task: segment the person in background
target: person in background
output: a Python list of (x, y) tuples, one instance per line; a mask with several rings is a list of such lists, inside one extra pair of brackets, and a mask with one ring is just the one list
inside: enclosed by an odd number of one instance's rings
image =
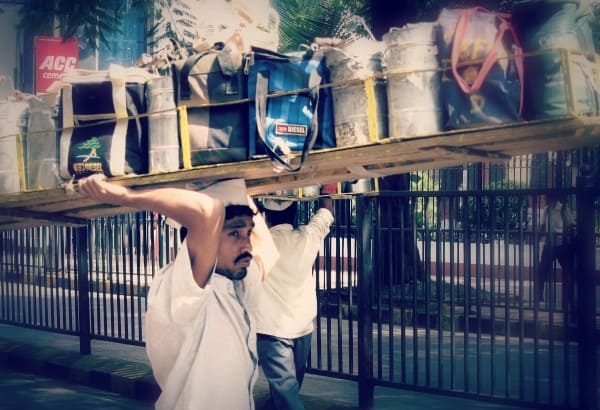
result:
[(295, 226), (298, 203), (290, 201), (265, 200), (263, 204), (266, 221), (279, 252), (280, 258), (264, 282), (263, 295), (257, 310), (257, 334), (259, 361), (270, 388), (270, 395), (267, 406), (272, 409), (304, 409), (300, 393), (311, 345), (314, 319), (317, 313), (316, 282), (313, 272), (313, 265), (334, 220), (332, 209), (332, 199), (323, 198), (319, 201), (321, 206), (306, 225)]
[(555, 259), (559, 262), (562, 269), (563, 297), (567, 299), (563, 301), (563, 305), (574, 316), (574, 286), (573, 288), (574, 276), (575, 250), (573, 246), (571, 235), (575, 226), (575, 220), (570, 210), (557, 192), (552, 191), (546, 194), (547, 207), (544, 213), (543, 225), (541, 231), (546, 233), (545, 240), (539, 265), (537, 275), (538, 275), (535, 287), (536, 296), (538, 301), (544, 301), (545, 291), (545, 286), (553, 275), (551, 275)]
[(263, 219), (248, 197), (244, 180), (230, 180), (218, 182), (198, 192), (184, 189), (166, 188), (134, 190), (109, 182), (104, 175), (96, 174), (79, 181), (78, 187), (80, 194), (97, 201), (157, 212), (186, 228), (186, 235), (174, 261), (156, 274), (151, 285), (145, 319), (146, 350), (156, 379), (162, 392), (156, 404), (156, 409), (254, 409), (253, 386), (258, 374), (255, 325), (252, 312), (262, 291), (261, 280), (271, 268), (278, 254)]

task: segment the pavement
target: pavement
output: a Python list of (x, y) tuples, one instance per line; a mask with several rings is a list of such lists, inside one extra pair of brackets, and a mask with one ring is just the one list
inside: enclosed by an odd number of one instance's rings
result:
[[(79, 354), (79, 339), (74, 336), (4, 324), (0, 325), (0, 409), (134, 409), (151, 409), (160, 391), (154, 380), (144, 347), (97, 340), (92, 340), (92, 355)], [(526, 408), (456, 397), (376, 386), (373, 410), (457, 409), (465, 410), (502, 409), (506, 410)], [(358, 410), (358, 386), (356, 382), (311, 374), (307, 374), (301, 391), (304, 404), (307, 410)], [(254, 395), (257, 409), (262, 410), (268, 395), (268, 386), (262, 372), (255, 387)]]
[(4, 410), (26, 410), (43, 409), (48, 410), (83, 409), (106, 410), (147, 410), (152, 408), (152, 404), (125, 397), (119, 394), (63, 380), (20, 371), (6, 367), (0, 366), (0, 394), (2, 398), (0, 408)]

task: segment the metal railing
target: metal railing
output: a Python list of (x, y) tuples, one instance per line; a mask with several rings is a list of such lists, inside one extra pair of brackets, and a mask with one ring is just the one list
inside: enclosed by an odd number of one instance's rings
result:
[[(577, 404), (577, 347), (576, 298), (565, 285), (572, 279), (556, 261), (542, 301), (535, 301), (534, 288), (543, 242), (538, 214), (523, 213), (523, 219), (509, 225), (506, 204), (512, 199), (535, 206), (541, 202), (542, 193), (530, 189), (504, 193), (482, 192), (401, 194), (376, 197), (374, 206), (371, 314), (373, 342), (373, 377), (375, 383), (381, 385), (470, 394), (477, 396), (569, 407)], [(360, 235), (354, 230), (341, 241), (339, 220), (326, 244), (324, 254), (332, 261), (329, 267), (317, 265), (317, 271), (324, 270), (319, 296), (321, 310), (317, 319), (316, 346), (312, 353), (311, 369), (317, 373), (359, 378), (358, 330), (361, 318), (359, 299), (359, 265), (356, 260), (357, 244), (347, 245)], [(469, 223), (466, 213), (445, 228), (438, 213), (436, 226), (416, 225), (415, 204), (426, 198), (430, 202), (469, 203), (469, 199), (478, 198), (477, 210), (482, 208), (481, 201), (499, 199), (497, 208), (506, 215), (497, 226)], [(411, 209), (412, 218), (407, 221), (396, 217), (395, 209)], [(574, 194), (570, 193), (569, 202), (574, 203)]]

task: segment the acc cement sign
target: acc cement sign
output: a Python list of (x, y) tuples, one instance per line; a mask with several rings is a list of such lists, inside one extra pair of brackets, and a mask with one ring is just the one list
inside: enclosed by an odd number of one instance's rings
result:
[(53, 82), (61, 79), (64, 72), (77, 67), (79, 58), (78, 45), (78, 39), (73, 39), (63, 40), (62, 38), (37, 36), (35, 39), (35, 50), (36, 78), (35, 87), (36, 93), (41, 93), (46, 92), (48, 88)]

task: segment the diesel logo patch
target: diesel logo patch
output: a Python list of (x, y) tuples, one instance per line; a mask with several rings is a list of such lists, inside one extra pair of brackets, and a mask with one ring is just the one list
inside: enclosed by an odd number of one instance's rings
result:
[(308, 136), (308, 127), (304, 125), (298, 125), (282, 123), (276, 124), (275, 133), (277, 135), (287, 135)]

